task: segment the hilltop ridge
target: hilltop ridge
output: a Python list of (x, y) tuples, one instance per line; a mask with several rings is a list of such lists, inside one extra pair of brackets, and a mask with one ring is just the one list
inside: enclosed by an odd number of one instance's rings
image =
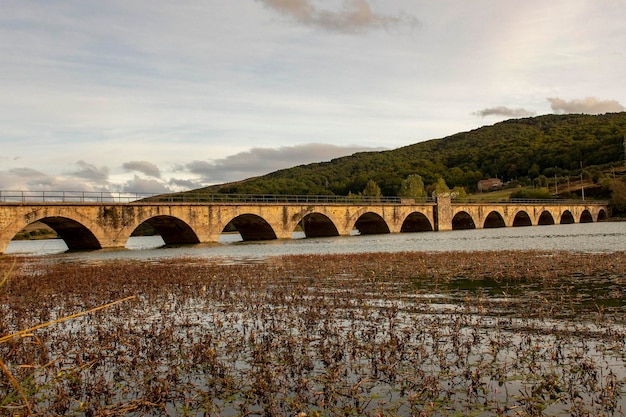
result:
[(425, 141), (391, 150), (375, 152), (362, 152), (328, 161), (302, 165), (235, 182), (210, 186), (192, 191), (204, 193), (325, 194), (345, 195), (360, 193), (371, 179), (379, 185), (383, 195), (392, 196), (397, 195), (402, 181), (412, 174), (419, 174), (427, 185), (436, 183), (442, 177), (449, 187), (463, 187), (468, 192), (475, 192), (478, 180), (495, 177), (508, 181), (516, 181), (523, 185), (533, 184), (537, 179), (581, 175), (581, 163), (586, 177), (595, 179), (605, 170), (624, 165), (624, 144), (626, 132), (626, 112), (597, 115), (572, 114), (560, 115), (549, 115), (509, 120), (442, 138)]

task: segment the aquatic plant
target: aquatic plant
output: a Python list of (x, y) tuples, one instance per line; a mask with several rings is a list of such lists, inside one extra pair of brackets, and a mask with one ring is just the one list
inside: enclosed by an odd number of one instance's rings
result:
[[(489, 416), (590, 415), (623, 416), (626, 405), (626, 320), (625, 289), (626, 253), (592, 254), (504, 251), (477, 253), (397, 253), (285, 256), (247, 264), (222, 264), (199, 259), (71, 264), (21, 257), (0, 294), (0, 335), (7, 335), (134, 295), (135, 299), (30, 332), (28, 337), (10, 337), (0, 345), (0, 356), (28, 399), (33, 414), (102, 415), (309, 415), (370, 415), (409, 416), (484, 415)], [(26, 415), (23, 398), (4, 372), (0, 384), (0, 411)], [(0, 265), (12, 262), (11, 258), (0, 258)]]

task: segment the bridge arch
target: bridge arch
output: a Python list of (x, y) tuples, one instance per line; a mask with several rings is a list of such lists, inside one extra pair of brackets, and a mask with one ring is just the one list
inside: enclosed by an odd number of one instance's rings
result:
[(147, 219), (136, 228), (133, 231), (145, 224), (147, 224), (155, 230), (162, 238), (166, 245), (187, 244), (193, 244), (200, 243), (200, 239), (192, 227), (182, 220), (176, 217), (168, 215), (158, 215)]
[(101, 249), (102, 247), (100, 242), (91, 230), (78, 221), (65, 217), (57, 216), (52, 217), (46, 217), (38, 220), (53, 229), (65, 243), (68, 247), (69, 250), (92, 250)]
[(512, 225), (513, 227), (532, 226), (532, 221), (530, 217), (526, 211), (522, 210), (520, 210), (515, 214), (514, 219)]
[(476, 227), (475, 223), (472, 217), (468, 212), (464, 211), (460, 211), (456, 213), (452, 219), (452, 230), (462, 230), (475, 229)]
[(580, 216), (579, 222), (582, 223), (589, 223), (593, 222), (593, 217), (590, 212), (590, 211), (586, 209), (584, 210), (583, 210)]
[(538, 225), (554, 225), (555, 223), (553, 215), (548, 210), (544, 210), (540, 215), (538, 221)]
[(60, 238), (64, 240), (69, 250), (91, 250), (100, 249), (106, 246), (105, 230), (87, 214), (71, 210), (66, 210), (61, 206), (54, 205), (46, 207), (15, 206), (22, 213), (12, 218), (7, 216), (8, 222), (3, 225), (0, 222), (0, 253), (4, 252), (9, 243), (20, 230), (33, 223), (40, 221), (55, 231)]
[(603, 221), (607, 219), (608, 217), (606, 212), (604, 209), (600, 209), (597, 216), (597, 221)]
[(16, 223), (4, 233), (11, 239), (21, 230), (28, 225), (38, 221), (46, 225), (55, 231), (60, 238), (65, 242), (69, 250), (94, 250), (102, 248), (102, 244), (95, 234), (79, 220), (64, 216), (40, 216), (25, 216), (29, 219), (24, 222)]
[(504, 220), (502, 216), (499, 212), (495, 211), (491, 211), (486, 217), (484, 223), (483, 228), (494, 228), (505, 227), (506, 225)]
[(428, 218), (423, 213), (417, 212), (412, 212), (407, 216), (403, 222), (401, 227), (400, 232), (417, 232), (434, 231), (433, 226)]
[(573, 215), (570, 210), (565, 210), (561, 215), (560, 224), (570, 224), (575, 223), (575, 220)]
[(321, 213), (314, 212), (316, 213), (309, 213), (302, 218), (299, 223), (303, 230), (306, 237), (322, 237), (339, 236), (339, 232), (333, 221), (327, 216)]
[(231, 220), (230, 222), (238, 231), (244, 241), (267, 240), (272, 240), (277, 239), (277, 235), (271, 225), (261, 216), (254, 214), (240, 214)]
[(385, 234), (390, 233), (390, 229), (385, 220), (380, 214), (372, 212), (366, 212), (359, 216), (354, 225), (354, 228), (358, 229), (361, 234)]

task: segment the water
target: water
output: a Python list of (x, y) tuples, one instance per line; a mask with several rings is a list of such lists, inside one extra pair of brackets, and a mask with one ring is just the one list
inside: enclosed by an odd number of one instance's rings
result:
[(65, 243), (59, 239), (50, 240), (12, 241), (4, 253), (15, 255), (48, 255), (60, 260), (93, 261), (112, 259), (138, 259), (142, 260), (189, 257), (215, 259), (231, 262), (261, 260), (273, 256), (285, 255), (417, 251), (430, 252), (455, 251), (522, 250), (532, 249), (592, 252), (607, 252), (626, 251), (626, 222), (601, 222), (593, 223), (507, 228), (465, 230), (443, 232), (433, 232), (318, 238), (305, 238), (301, 232), (295, 232), (292, 239), (255, 242), (243, 242), (238, 234), (222, 234), (219, 243), (165, 247), (160, 236), (130, 238), (125, 250), (104, 250), (84, 252), (68, 252)]

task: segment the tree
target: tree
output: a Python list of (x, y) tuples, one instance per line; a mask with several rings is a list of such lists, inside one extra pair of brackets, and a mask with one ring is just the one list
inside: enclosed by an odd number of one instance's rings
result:
[(380, 198), (382, 195), (381, 189), (376, 182), (370, 179), (367, 183), (362, 193), (363, 196), (366, 196)]
[(440, 177), (434, 185), (433, 196), (433, 197), (437, 197), (439, 195), (443, 195), (451, 193), (444, 179)]
[(622, 180), (613, 180), (611, 186), (611, 199), (610, 204), (612, 207), (614, 214), (616, 213), (621, 214), (626, 213), (626, 183)]
[(426, 196), (426, 193), (424, 185), (423, 179), (420, 175), (416, 174), (410, 174), (406, 179), (402, 181), (398, 196), (403, 197), (418, 199)]
[(447, 180), (448, 179), (447, 183), (448, 182), (455, 186), (459, 186), (464, 183), (463, 182), (464, 172), (461, 168), (455, 166), (449, 170), (446, 176)]
[(539, 166), (537, 163), (533, 163), (528, 173), (528, 176), (532, 179), (537, 178), (540, 174), (541, 171)]
[(536, 184), (540, 187), (544, 187), (543, 188), (547, 187), (548, 183), (548, 180), (546, 176), (544, 175), (539, 175), (536, 180)]
[(466, 190), (462, 187), (457, 186), (453, 188), (452, 193), (452, 198), (457, 199), (463, 199), (467, 198), (467, 194)]

